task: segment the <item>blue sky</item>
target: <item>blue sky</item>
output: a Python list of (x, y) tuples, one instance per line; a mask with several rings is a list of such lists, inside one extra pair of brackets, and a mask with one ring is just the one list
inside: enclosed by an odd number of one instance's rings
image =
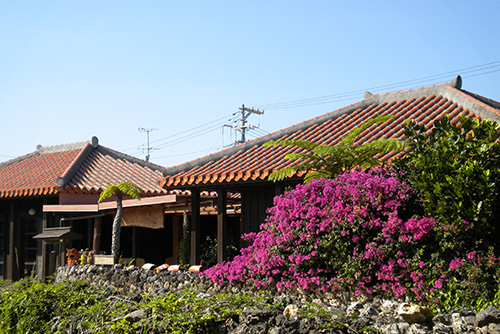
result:
[(1, 162), (33, 151), (38, 143), (45, 146), (84, 141), (96, 135), (102, 145), (143, 159), (147, 135), (138, 128), (150, 129), (151, 161), (164, 166), (176, 165), (214, 152), (232, 143), (237, 137), (224, 124), (232, 125), (241, 104), (266, 110), (263, 115), (253, 115), (248, 118), (249, 123), (260, 127), (247, 133), (248, 139), (289, 126), (362, 100), (364, 89), (377, 93), (417, 87), (449, 81), (458, 74), (463, 75), (463, 89), (500, 101), (500, 0), (470, 1), (191, 1), (56, 1), (5, 1), (0, 1), (0, 156)]

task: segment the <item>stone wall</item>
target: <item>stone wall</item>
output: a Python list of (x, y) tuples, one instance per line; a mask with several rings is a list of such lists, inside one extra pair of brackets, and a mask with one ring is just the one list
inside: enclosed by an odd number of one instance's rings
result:
[[(166, 291), (177, 292), (189, 287), (195, 289), (196, 291), (210, 294), (223, 293), (237, 293), (243, 290), (256, 290), (240, 284), (230, 283), (222, 287), (212, 282), (208, 277), (184, 270), (175, 272), (165, 270), (158, 272), (151, 270), (144, 270), (134, 267), (136, 266), (125, 267), (121, 265), (78, 265), (74, 266), (66, 266), (57, 268), (56, 282), (67, 281), (83, 280), (97, 286), (114, 288), (118, 293), (154, 294), (163, 295)], [(313, 292), (293, 289), (285, 292), (304, 301), (313, 302), (320, 304), (325, 303), (331, 305), (351, 299), (348, 295), (334, 294), (320, 290)], [(277, 291), (271, 291), (272, 295), (276, 296), (284, 294)]]
[[(476, 314), (472, 309), (462, 308), (443, 314), (434, 315), (428, 310), (415, 305), (378, 297), (370, 298), (353, 296), (346, 293), (336, 294), (320, 291), (308, 291), (294, 290), (283, 292), (271, 291), (272, 301), (288, 306), (283, 310), (269, 309), (254, 310), (243, 308), (240, 317), (232, 319), (221, 326), (221, 333), (235, 334), (252, 333), (270, 333), (274, 334), (287, 333), (316, 333), (320, 327), (322, 333), (357, 333), (359, 329), (370, 327), (376, 332), (400, 334), (407, 333), (500, 333), (500, 310), (492, 306)], [(149, 270), (141, 270), (135, 267), (87, 265), (61, 267), (57, 269), (56, 282), (82, 280), (98, 286), (112, 288), (119, 294), (147, 294), (164, 295), (170, 291), (175, 293), (189, 286), (199, 292), (201, 298), (217, 293), (224, 292), (236, 293), (251, 288), (231, 284), (221, 287), (215, 284), (205, 276), (187, 271), (172, 272), (166, 271), (157, 272)], [(311, 318), (300, 318), (295, 315), (297, 310), (305, 306), (309, 302), (313, 302), (321, 309), (338, 315), (338, 318), (315, 316)], [(350, 325), (339, 330), (333, 329), (340, 321)]]
[(134, 266), (126, 267), (119, 265), (114, 266), (102, 265), (78, 265), (74, 266), (66, 266), (57, 268), (56, 282), (67, 281), (83, 280), (97, 286), (114, 288), (118, 293), (157, 294), (162, 294), (167, 291), (177, 292), (189, 286), (195, 287), (201, 291), (205, 291), (213, 287), (212, 281), (205, 276), (201, 277), (196, 273), (186, 271), (170, 272), (165, 270), (158, 272), (151, 270), (142, 270)]

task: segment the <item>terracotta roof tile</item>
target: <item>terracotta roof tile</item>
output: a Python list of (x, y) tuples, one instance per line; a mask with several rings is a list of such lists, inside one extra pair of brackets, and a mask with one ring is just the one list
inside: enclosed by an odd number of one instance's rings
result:
[(64, 173), (67, 168), (83, 148), (83, 144), (76, 148), (74, 143), (66, 147), (62, 146), (45, 148), (40, 147), (33, 153), (10, 160), (0, 164), (0, 198), (7, 197), (15, 197), (41, 195), (51, 195), (57, 193), (57, 178)]
[(55, 195), (62, 191), (98, 193), (110, 184), (127, 181), (135, 183), (144, 190), (145, 194), (164, 194), (165, 190), (158, 185), (163, 176), (163, 168), (98, 145), (96, 137), (93, 143), (87, 142), (47, 147), (38, 147), (35, 152), (10, 160), (0, 164), (0, 198), (13, 197), (40, 196)]
[[(292, 150), (287, 147), (278, 146), (266, 148), (262, 146), (265, 142), (273, 140), (298, 139), (330, 144), (336, 143), (354, 128), (359, 126), (369, 119), (381, 115), (392, 115), (396, 117), (383, 124), (374, 124), (361, 133), (358, 143), (383, 138), (402, 138), (404, 130), (404, 122), (409, 119), (414, 119), (430, 128), (435, 120), (446, 114), (456, 122), (460, 114), (500, 121), (500, 103), (460, 90), (461, 83), (457, 79), (449, 83), (396, 92), (373, 95), (363, 101), (257, 139), (185, 164), (167, 169), (162, 185), (167, 189), (235, 182), (265, 180), (271, 171), (294, 165), (294, 161), (289, 159), (285, 160), (284, 156), (292, 152), (297, 153), (299, 149)], [(388, 159), (389, 155), (381, 158)]]

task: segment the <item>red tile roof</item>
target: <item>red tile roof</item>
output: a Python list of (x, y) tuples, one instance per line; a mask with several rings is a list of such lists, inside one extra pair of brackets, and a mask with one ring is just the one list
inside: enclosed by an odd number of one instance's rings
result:
[(144, 195), (165, 194), (165, 190), (158, 185), (163, 176), (163, 168), (161, 167), (98, 145), (97, 138), (94, 137), (91, 142), (86, 142), (46, 147), (39, 146), (35, 152), (10, 160), (0, 164), (0, 198), (35, 196), (55, 195), (62, 191), (68, 191), (80, 193), (99, 193), (109, 185), (126, 181), (132, 182), (144, 189)]
[[(313, 141), (324, 144), (333, 144), (337, 142), (352, 130), (371, 118), (382, 115), (394, 115), (394, 118), (383, 124), (375, 124), (361, 133), (357, 142), (368, 142), (381, 138), (402, 138), (405, 120), (414, 119), (430, 128), (435, 120), (447, 115), (453, 120), (457, 120), (460, 114), (492, 120), (500, 121), (500, 103), (461, 90), (461, 78), (458, 77), (449, 83), (403, 91), (374, 95), (367, 92), (364, 100), (346, 107), (260, 138), (179, 166), (166, 169), (166, 176), (162, 183), (166, 189), (183, 188), (191, 186), (205, 186), (250, 181), (265, 181), (271, 172), (294, 164), (294, 160), (285, 160), (283, 156), (292, 152), (292, 148), (276, 146), (266, 148), (262, 145), (267, 141), (288, 139)], [(390, 155), (381, 158), (388, 159)]]

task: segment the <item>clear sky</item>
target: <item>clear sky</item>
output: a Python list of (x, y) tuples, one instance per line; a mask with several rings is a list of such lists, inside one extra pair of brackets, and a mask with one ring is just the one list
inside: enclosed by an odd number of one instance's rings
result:
[(451, 81), (457, 74), (463, 75), (463, 88), (500, 102), (500, 0), (459, 1), (268, 1), (195, 1), (19, 0), (0, 0), (0, 162), (34, 151), (37, 144), (45, 146), (83, 141), (97, 135), (101, 145), (142, 158), (148, 134), (138, 129), (150, 129), (151, 161), (166, 167), (179, 164), (215, 152), (238, 139), (224, 124), (233, 125), (241, 105), (264, 109), (264, 115), (250, 115), (248, 122), (260, 128), (247, 132), (248, 139), (284, 128), (362, 100), (364, 89), (379, 93)]

